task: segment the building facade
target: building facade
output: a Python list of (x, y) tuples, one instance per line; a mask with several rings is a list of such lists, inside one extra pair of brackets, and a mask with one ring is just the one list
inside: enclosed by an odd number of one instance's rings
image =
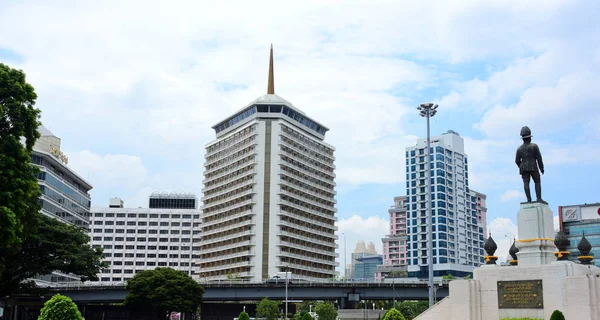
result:
[(197, 209), (197, 198), (195, 194), (189, 193), (183, 193), (153, 192), (149, 198), (149, 208), (177, 209)]
[(324, 141), (327, 128), (309, 117), (286, 100), (274, 94), (272, 49), (271, 49), (268, 92), (228, 118), (214, 126), (217, 138), (206, 146), (203, 198), (203, 215), (201, 253), (201, 277), (210, 280), (224, 279), (231, 273), (243, 278), (257, 281), (269, 278), (278, 272), (289, 270), (295, 277), (309, 279), (331, 278), (337, 275), (335, 223), (336, 219), (334, 147)]
[(368, 255), (357, 258), (353, 270), (353, 279), (361, 281), (375, 281), (375, 269), (383, 263), (383, 259), (382, 255)]
[(484, 194), (471, 189), (471, 204), (475, 203), (475, 207), (477, 214), (477, 218), (478, 222), (483, 226), (483, 231), (484, 239), (487, 234), (487, 206), (486, 202), (487, 196)]
[(108, 208), (96, 208), (92, 209), (91, 226), (91, 243), (93, 247), (104, 248), (105, 260), (110, 267), (102, 270), (98, 277), (100, 282), (125, 282), (141, 271), (153, 269), (157, 267), (168, 267), (185, 272), (197, 279), (201, 235), (200, 230), (201, 220), (200, 211), (195, 209), (143, 208), (123, 208), (121, 199), (113, 198)]
[[(31, 154), (31, 163), (39, 169), (37, 177), (41, 193), (40, 202), (42, 207), (41, 213), (51, 218), (55, 218), (64, 223), (75, 225), (88, 230), (89, 226), (91, 199), (89, 192), (93, 186), (68, 166), (68, 158), (61, 150), (61, 139), (57, 137), (41, 124), (38, 129), (40, 136), (33, 148)], [(34, 280), (39, 286), (51, 286), (56, 283), (79, 281), (79, 277), (55, 272), (50, 275), (37, 276)]]
[[(570, 246), (566, 249), (571, 253), (568, 260), (576, 261), (580, 253), (577, 247), (584, 234), (586, 238), (592, 246), (592, 250), (589, 254), (595, 257), (596, 253), (600, 254), (600, 203), (589, 204), (562, 206), (558, 207), (560, 230), (565, 233), (570, 242)], [(595, 265), (600, 267), (600, 258), (596, 258), (591, 262)]]
[(31, 153), (32, 164), (36, 166), (40, 171), (37, 175), (38, 182), (42, 195), (40, 199), (42, 206), (42, 213), (50, 217), (56, 218), (65, 223), (76, 225), (87, 229), (89, 225), (91, 198), (89, 192), (93, 186), (67, 166), (69, 160), (60, 149), (61, 140), (44, 127), (40, 125), (39, 130), (41, 136), (37, 141)]
[(394, 205), (388, 209), (389, 217), (389, 233), (386, 237), (382, 238), (383, 250), (383, 264), (375, 270), (375, 280), (379, 281), (386, 277), (389, 272), (397, 271), (400, 272), (406, 272), (407, 260), (407, 229), (406, 225), (407, 221), (406, 217), (407, 215), (406, 196), (398, 196), (394, 198)]
[[(478, 216), (477, 205), (469, 188), (468, 159), (464, 149), (464, 139), (457, 133), (451, 130), (441, 135), (431, 138), (430, 159), (431, 163), (432, 219), (434, 277), (450, 274), (464, 276), (471, 274), (474, 269), (484, 262), (483, 244), (484, 240), (485, 215)], [(419, 139), (416, 145), (406, 148), (407, 240), (408, 273), (410, 277), (426, 278), (428, 274), (426, 188), (426, 170), (427, 166), (426, 151), (427, 139)]]

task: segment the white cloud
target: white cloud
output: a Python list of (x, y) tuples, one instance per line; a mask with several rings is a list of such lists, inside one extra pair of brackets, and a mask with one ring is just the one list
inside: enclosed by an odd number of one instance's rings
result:
[(147, 179), (147, 170), (139, 157), (130, 155), (114, 154), (99, 155), (87, 150), (78, 152), (66, 152), (69, 157), (69, 165), (85, 179), (92, 182), (99, 187), (121, 186), (129, 189), (138, 187)]
[[(376, 249), (379, 254), (382, 254), (382, 238), (389, 233), (389, 221), (381, 218), (378, 216), (371, 216), (364, 218), (355, 214), (348, 218), (344, 219), (340, 219), (337, 223), (338, 231), (337, 231), (339, 247), (338, 248), (338, 252), (340, 255), (340, 267), (344, 264), (345, 260), (348, 265), (350, 262), (350, 255), (354, 250), (357, 242), (362, 239), (367, 245), (370, 241), (374, 244)], [(347, 257), (344, 259), (344, 253)]]
[(507, 107), (498, 105), (487, 112), (475, 127), (490, 137), (498, 137), (515, 136), (522, 126), (526, 124), (532, 128), (533, 132), (545, 132), (554, 131), (569, 127), (578, 123), (585, 123), (590, 114), (594, 113), (600, 100), (600, 94), (594, 85), (600, 79), (596, 74), (587, 71), (570, 73), (560, 78), (555, 85), (530, 87), (522, 94), (518, 103)]
[(509, 250), (515, 238), (519, 239), (518, 238), (518, 229), (512, 220), (505, 218), (496, 218), (488, 224), (487, 229), (496, 243), (498, 248), (495, 254), (498, 258), (498, 260), (502, 262), (506, 261), (506, 257), (510, 258), (509, 254)]
[(510, 189), (511, 190), (506, 190), (501, 196), (501, 201), (504, 202), (509, 202), (518, 199), (524, 199), (524, 192), (518, 190)]

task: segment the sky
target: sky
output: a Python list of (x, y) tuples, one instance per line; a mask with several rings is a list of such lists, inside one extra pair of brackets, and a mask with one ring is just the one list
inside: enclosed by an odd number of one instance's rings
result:
[(453, 129), (463, 137), (470, 164), (470, 187), (487, 195), (488, 227), (499, 246), (497, 254), (502, 260), (508, 253), (510, 239), (517, 235), (516, 216), (524, 194), (513, 155), (520, 144), (519, 128), (528, 124), (545, 160), (546, 172), (542, 179), (543, 197), (557, 214), (557, 206), (599, 202), (598, 192), (600, 156), (600, 22), (595, 14), (600, 11), (598, 1), (449, 0), (445, 1), (156, 1), (62, 1), (0, 1), (0, 62), (24, 71), (36, 91), (43, 124), (62, 139), (62, 149), (70, 159), (69, 166), (92, 184), (92, 207), (107, 206), (109, 197), (121, 197), (129, 207), (147, 206), (148, 195), (154, 191), (194, 192), (201, 198), (205, 145), (216, 138), (211, 127), (266, 92), (269, 46), (274, 45), (275, 92), (330, 129), (325, 140), (336, 147), (337, 207), (340, 260), (343, 264), (358, 240), (372, 241), (381, 253), (381, 238), (388, 233), (388, 210), (395, 196), (405, 194), (405, 148), (426, 135), (426, 126), (415, 107), (424, 102), (439, 103), (438, 114), (431, 120), (432, 136)]

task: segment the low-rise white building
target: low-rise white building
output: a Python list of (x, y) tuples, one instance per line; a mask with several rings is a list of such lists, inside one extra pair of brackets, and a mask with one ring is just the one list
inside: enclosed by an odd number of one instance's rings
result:
[(123, 208), (123, 202), (117, 198), (112, 198), (109, 208), (94, 208), (90, 219), (91, 239), (92, 246), (104, 248), (105, 260), (111, 267), (101, 271), (99, 282), (124, 282), (130, 279), (138, 272), (159, 267), (170, 267), (174, 269), (184, 271), (196, 278), (199, 266), (200, 236), (201, 211), (196, 209), (144, 208)]

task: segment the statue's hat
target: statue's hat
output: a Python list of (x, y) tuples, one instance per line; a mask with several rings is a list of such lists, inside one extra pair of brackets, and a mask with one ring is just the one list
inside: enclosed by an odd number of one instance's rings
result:
[(522, 127), (520, 134), (522, 139), (527, 138), (533, 137), (531, 135), (531, 131), (529, 127), (528, 126), (524, 126), (525, 127)]

